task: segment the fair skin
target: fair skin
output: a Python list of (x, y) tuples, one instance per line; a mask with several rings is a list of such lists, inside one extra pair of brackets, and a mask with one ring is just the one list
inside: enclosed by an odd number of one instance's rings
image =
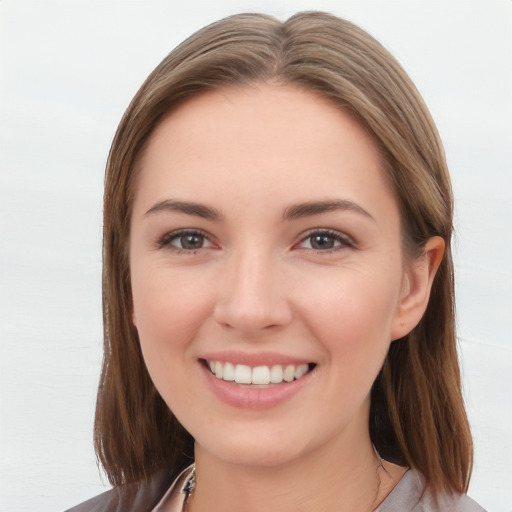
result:
[[(396, 201), (383, 176), (381, 159), (373, 139), (349, 116), (315, 94), (289, 86), (268, 84), (203, 93), (182, 104), (156, 129), (140, 163), (131, 221), (130, 254), (134, 321), (149, 372), (162, 397), (196, 441), (197, 486), (189, 506), (192, 511), (369, 511), (378, 505), (402, 477), (404, 469), (386, 462), (380, 467), (368, 435), (369, 393), (392, 341), (403, 336), (417, 324), (426, 307), (432, 280), (442, 256), (443, 242), (437, 237), (428, 241), (424, 256), (413, 262), (404, 257), (401, 245), (400, 217)], [(291, 371), (298, 378), (290, 382), (282, 378)], [(243, 383), (248, 374), (256, 383)]]

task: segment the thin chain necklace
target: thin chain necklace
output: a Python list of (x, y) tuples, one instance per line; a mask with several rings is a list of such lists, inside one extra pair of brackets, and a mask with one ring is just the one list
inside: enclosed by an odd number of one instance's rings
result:
[[(182, 512), (186, 512), (188, 502), (194, 491), (196, 485), (195, 470), (195, 463), (191, 467), (191, 471), (181, 490), (181, 492), (185, 495), (183, 503)], [(382, 458), (374, 446), (373, 447), (374, 451), (378, 461), (378, 464), (376, 468), (376, 472), (378, 483), (376, 490), (375, 496), (371, 508), (369, 512), (374, 511), (373, 505), (377, 502), (380, 489), (382, 481), (379, 472), (380, 468), (381, 469), (386, 472), (386, 470), (384, 467)]]
[(191, 472), (182, 488), (182, 491), (185, 495), (182, 508), (182, 512), (185, 512), (187, 508), (187, 504), (195, 488), (196, 481), (195, 478), (195, 463), (191, 467)]

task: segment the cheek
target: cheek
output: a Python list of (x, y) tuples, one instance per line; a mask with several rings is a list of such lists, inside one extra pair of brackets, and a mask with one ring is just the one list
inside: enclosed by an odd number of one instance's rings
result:
[(199, 294), (192, 283), (186, 279), (177, 278), (177, 274), (172, 272), (150, 271), (134, 268), (132, 272), (132, 286), (134, 317), (134, 322), (137, 329), (145, 362), (157, 388), (165, 387), (186, 369), (185, 362), (193, 348), (191, 342), (207, 316), (210, 308), (206, 294)]
[(334, 362), (341, 360), (351, 363), (346, 365), (347, 371), (355, 376), (366, 364), (380, 367), (391, 342), (391, 330), (398, 302), (399, 280), (390, 277), (385, 273), (366, 274), (359, 271), (347, 271), (332, 279), (323, 283), (319, 280), (308, 286), (309, 294), (302, 297), (302, 310), (309, 328), (324, 347)]
[(203, 294), (202, 299), (188, 279), (180, 280), (176, 273), (166, 272), (141, 272), (135, 267), (132, 272), (132, 288), (135, 322), (145, 363), (154, 385), (168, 406), (183, 424), (188, 424), (186, 415), (182, 417), (183, 411), (190, 411), (190, 404), (198, 401), (187, 384), (193, 381), (193, 367), (190, 363), (193, 359), (193, 340), (207, 313), (208, 307)]
[[(134, 314), (134, 322), (141, 336), (147, 334), (157, 338), (165, 335), (167, 342), (172, 340), (173, 344), (179, 344), (182, 333), (194, 328), (197, 318), (202, 316), (207, 307), (208, 300), (204, 293), (198, 293), (194, 281), (187, 279), (183, 273), (159, 270), (161, 269), (152, 270), (133, 268), (132, 273), (132, 290)], [(166, 331), (173, 334), (167, 338)]]

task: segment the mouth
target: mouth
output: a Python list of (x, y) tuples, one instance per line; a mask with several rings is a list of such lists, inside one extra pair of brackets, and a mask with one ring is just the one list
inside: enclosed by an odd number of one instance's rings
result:
[(293, 382), (302, 378), (316, 367), (316, 363), (305, 363), (294, 365), (290, 364), (284, 365), (275, 364), (271, 366), (262, 365), (252, 366), (228, 362), (202, 359), (201, 361), (208, 370), (217, 378), (226, 382), (235, 383), (243, 387), (262, 388)]

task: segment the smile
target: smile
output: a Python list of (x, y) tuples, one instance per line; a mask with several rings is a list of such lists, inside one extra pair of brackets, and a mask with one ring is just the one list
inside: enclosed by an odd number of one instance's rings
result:
[(317, 363), (309, 363), (270, 353), (253, 355), (236, 353), (229, 357), (226, 353), (222, 356), (213, 354), (198, 360), (204, 378), (204, 382), (214, 395), (229, 406), (247, 410), (258, 411), (272, 409), (291, 400), (305, 388), (309, 388), (317, 375)]
[(263, 385), (280, 384), (284, 382), (288, 383), (300, 379), (316, 366), (314, 363), (306, 363), (295, 365), (275, 365), (269, 366), (261, 365), (252, 367), (248, 365), (209, 360), (205, 360), (207, 366), (212, 374), (223, 381), (232, 382), (243, 385)]

